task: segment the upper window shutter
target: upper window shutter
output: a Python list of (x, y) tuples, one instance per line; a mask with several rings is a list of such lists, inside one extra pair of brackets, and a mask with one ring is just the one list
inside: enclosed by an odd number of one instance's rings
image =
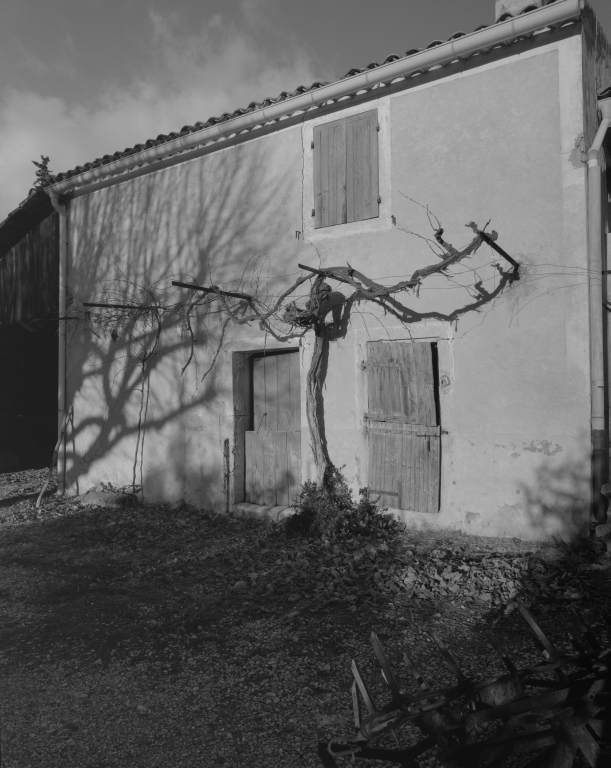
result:
[(347, 118), (346, 133), (347, 159), (347, 177), (346, 184), (347, 206), (347, 221), (352, 222), (377, 217), (379, 213), (378, 130), (377, 110), (374, 110)]
[(315, 201), (315, 227), (324, 227), (346, 223), (346, 121), (343, 119), (314, 128), (314, 179)]
[(314, 127), (314, 157), (313, 164), (315, 229), (377, 217), (379, 212), (377, 109)]

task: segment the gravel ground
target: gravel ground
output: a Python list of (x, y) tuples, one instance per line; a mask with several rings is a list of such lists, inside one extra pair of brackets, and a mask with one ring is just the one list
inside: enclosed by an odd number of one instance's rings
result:
[(519, 665), (542, 658), (510, 598), (517, 596), (531, 604), (547, 630), (561, 646), (571, 623), (567, 605), (576, 605), (602, 639), (602, 612), (610, 603), (609, 577), (591, 566), (602, 553), (592, 544), (569, 550), (457, 535), (398, 534), (371, 542), (353, 540), (340, 547), (323, 547), (320, 542), (286, 537), (280, 526), (226, 517), (185, 506), (102, 508), (48, 497), (40, 515), (33, 509), (37, 490), (42, 486), (44, 471), (0, 475), (0, 699), (3, 768), (109, 768), (117, 766), (231, 766), (242, 768), (318, 767), (317, 740), (352, 734), (350, 662), (356, 659), (376, 699), (383, 702), (383, 685), (374, 663), (368, 634), (374, 629), (405, 685), (410, 685), (400, 657), (406, 647), (425, 678), (436, 685), (451, 683), (451, 673), (432, 649), (431, 628), (450, 646), (465, 672), (479, 676), (503, 671), (483, 632), (491, 629)]

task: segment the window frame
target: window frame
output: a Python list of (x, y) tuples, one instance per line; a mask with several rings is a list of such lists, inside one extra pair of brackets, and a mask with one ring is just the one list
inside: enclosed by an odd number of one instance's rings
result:
[[(303, 176), (302, 234), (307, 240), (314, 241), (360, 233), (388, 230), (392, 228), (391, 211), (390, 127), (390, 126), (390, 98), (370, 100), (361, 104), (331, 111), (321, 116), (307, 120), (302, 127)], [(314, 174), (314, 129), (319, 126), (331, 123), (377, 109), (378, 125), (378, 194), (381, 201), (378, 205), (378, 217), (320, 227), (315, 227)]]
[(313, 133), (313, 184), (315, 219), (315, 230), (379, 217), (379, 130), (378, 109), (372, 109), (314, 126)]

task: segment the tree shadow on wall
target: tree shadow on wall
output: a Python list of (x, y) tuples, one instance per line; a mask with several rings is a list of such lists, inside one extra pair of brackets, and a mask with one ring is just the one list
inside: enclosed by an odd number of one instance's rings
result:
[[(269, 142), (249, 143), (79, 198), (71, 204), (71, 223), (74, 233), (68, 289), (72, 299), (69, 315), (78, 317), (69, 330), (68, 359), (68, 402), (75, 404), (75, 417), (67, 438), (67, 487), (81, 491), (80, 482), (95, 466), (98, 479), (142, 487), (146, 475), (161, 492), (164, 483), (154, 479), (145, 456), (150, 451), (156, 467), (172, 464), (174, 455), (185, 461), (197, 450), (196, 432), (205, 432), (208, 443), (219, 443), (232, 433), (232, 414), (225, 411), (231, 399), (232, 377), (222, 350), (236, 338), (236, 329), (218, 295), (203, 297), (171, 286), (173, 280), (222, 285), (226, 290), (242, 290), (269, 304), (293, 284), (299, 251), (289, 222), (302, 210), (301, 175), (291, 174), (293, 156), (285, 158), (271, 153)], [(491, 304), (519, 275), (496, 265), (500, 278), (491, 292), (484, 289), (481, 281), (470, 288), (470, 300), (445, 312), (417, 312), (393, 296), (377, 298), (373, 304), (406, 326), (431, 318), (447, 322)], [(353, 311), (370, 298), (333, 292), (340, 297), (319, 325), (326, 345), (318, 394), (322, 424), (322, 386), (328, 362), (328, 343), (346, 336)], [(254, 332), (284, 341), (302, 336), (303, 328), (293, 328), (288, 336), (268, 328)], [(85, 308), (83, 302), (135, 306), (137, 310)], [(219, 470), (216, 456), (198, 456), (199, 463), (211, 461)], [(172, 445), (173, 458), (168, 461), (168, 445)], [(267, 275), (260, 269), (264, 259)]]
[[(228, 319), (214, 300), (197, 304), (189, 315), (158, 309), (180, 303), (183, 307), (202, 298), (189, 290), (172, 288), (172, 279), (236, 289), (246, 282), (246, 288), (273, 294), (289, 286), (296, 261), (287, 245), (286, 213), (298, 198), (288, 172), (279, 175), (264, 141), (226, 151), (180, 167), (175, 173), (157, 173), (73, 201), (70, 221), (76, 232), (68, 285), (72, 301), (68, 314), (76, 318), (68, 327), (68, 402), (75, 403), (74, 423), (67, 437), (66, 485), (79, 492), (79, 481), (105, 458), (114, 455), (112, 483), (141, 485), (144, 477), (151, 475), (144, 455), (164, 428), (164, 443), (172, 445), (172, 455), (186, 457), (193, 431), (214, 429), (214, 440), (225, 417), (222, 404), (231, 396), (231, 374), (220, 365), (221, 350), (231, 332)], [(82, 307), (84, 302), (139, 305), (137, 312)], [(271, 280), (260, 273), (262, 260), (273, 264)]]
[(590, 535), (591, 481), (589, 455), (585, 453), (581, 459), (571, 459), (559, 463), (541, 464), (537, 470), (533, 479), (528, 483), (521, 483), (520, 488), (528, 522), (536, 532), (540, 532), (542, 538), (549, 538), (550, 534), (561, 541), (569, 542)]

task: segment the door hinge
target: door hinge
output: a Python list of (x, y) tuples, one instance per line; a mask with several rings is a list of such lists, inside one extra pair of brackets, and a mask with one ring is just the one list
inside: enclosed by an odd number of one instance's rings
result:
[(312, 141), (311, 144), (311, 149), (314, 149), (315, 143), (314, 145), (314, 141)]
[(380, 125), (378, 122), (377, 125), (376, 129), (379, 133), (380, 129)]
[(311, 214), (312, 217), (315, 217), (315, 209), (312, 209)]
[(382, 202), (382, 197), (380, 196), (378, 196), (378, 204), (381, 204)]

